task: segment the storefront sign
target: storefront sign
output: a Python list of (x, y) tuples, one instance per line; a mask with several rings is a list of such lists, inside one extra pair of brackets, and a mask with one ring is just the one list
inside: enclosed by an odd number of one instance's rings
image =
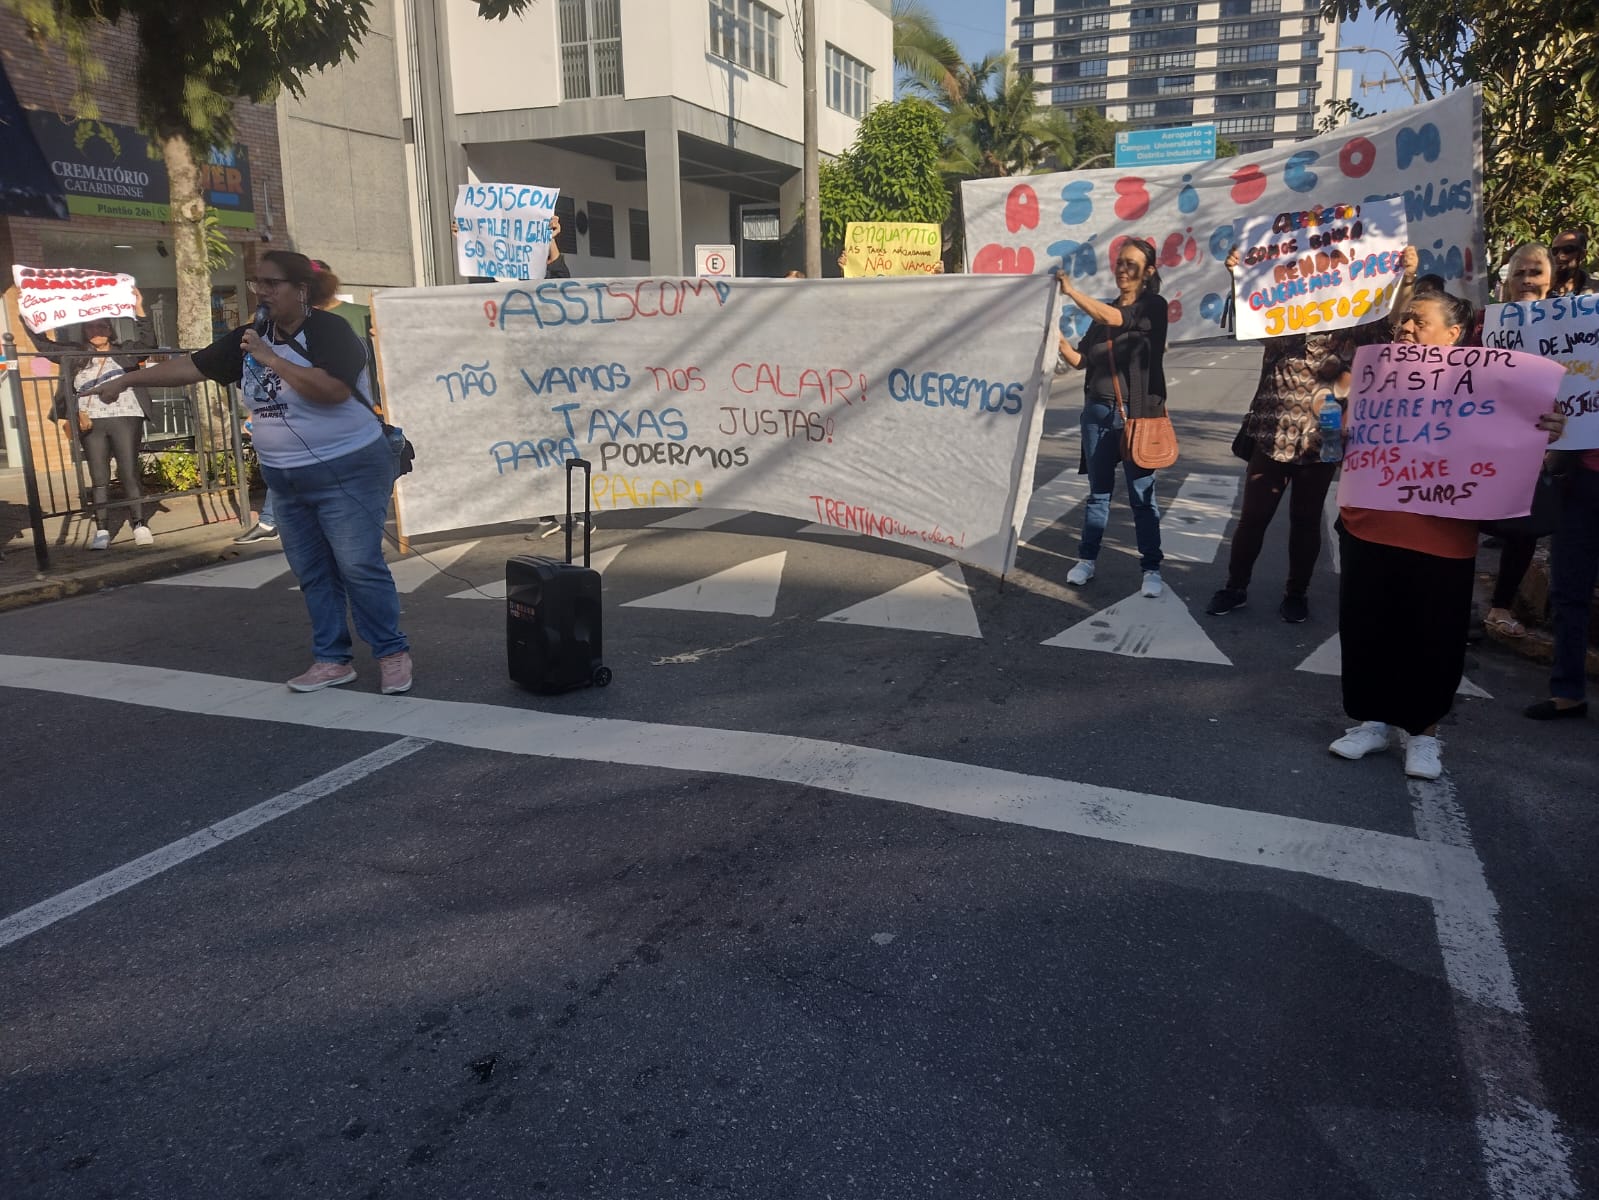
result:
[[(75, 215), (124, 218), (165, 222), (170, 220), (170, 190), (168, 173), (159, 155), (152, 156), (148, 139), (134, 127), (95, 120), (77, 120), (33, 109), (27, 113), (31, 129), (67, 199), (68, 211)], [(208, 209), (216, 212), (221, 226), (250, 229), (255, 227), (252, 184), (246, 146), (238, 145), (213, 152), (200, 164), (201, 186)]]

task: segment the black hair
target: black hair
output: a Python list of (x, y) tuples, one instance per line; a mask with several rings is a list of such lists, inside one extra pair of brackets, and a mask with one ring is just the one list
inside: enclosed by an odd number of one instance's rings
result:
[(1440, 274), (1430, 273), (1418, 278), (1413, 289), (1413, 295), (1418, 298), (1446, 293), (1446, 282)]
[(1431, 302), (1439, 305), (1445, 324), (1451, 326), (1457, 326), (1460, 330), (1459, 338), (1464, 338), (1471, 332), (1475, 314), (1475, 308), (1471, 301), (1444, 291), (1415, 294), (1414, 300)]
[[(1156, 249), (1152, 242), (1142, 238), (1128, 237), (1123, 244), (1132, 246), (1144, 256), (1146, 269), (1156, 267), (1157, 261)], [(1143, 288), (1152, 294), (1156, 295), (1160, 294), (1161, 280), (1158, 269), (1142, 281)]]

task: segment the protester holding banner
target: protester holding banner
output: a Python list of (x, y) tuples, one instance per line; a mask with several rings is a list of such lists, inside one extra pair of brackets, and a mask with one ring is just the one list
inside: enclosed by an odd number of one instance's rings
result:
[[(1376, 319), (1367, 324), (1325, 333), (1291, 334), (1265, 339), (1261, 371), (1254, 398), (1234, 446), (1248, 451), (1242, 510), (1233, 535), (1226, 585), (1215, 593), (1205, 611), (1210, 615), (1223, 615), (1245, 606), (1253, 568), (1285, 490), (1289, 492), (1289, 571), (1278, 613), (1286, 623), (1301, 623), (1309, 619), (1308, 590), (1322, 544), (1322, 507), (1338, 468), (1339, 454), (1324, 462), (1319, 413), (1338, 380), (1348, 372), (1356, 349), (1366, 343), (1389, 340), (1393, 329), (1386, 319)], [(1407, 246), (1401, 258), (1402, 280), (1394, 301), (1395, 312), (1407, 307), (1418, 264), (1416, 249)], [(1230, 273), (1239, 269), (1239, 252), (1235, 245), (1225, 261)]]
[[(1388, 748), (1393, 725), (1408, 733), (1404, 771), (1412, 778), (1435, 779), (1443, 772), (1436, 725), (1449, 712), (1464, 669), (1478, 531), (1478, 522), (1411, 512), (1343, 506), (1340, 511), (1341, 577), (1339, 623), (1345, 713), (1360, 722), (1328, 747), (1334, 755), (1353, 760)], [(1443, 346), (1459, 345), (1473, 322), (1470, 302), (1445, 294), (1412, 298), (1398, 325), (1399, 342)], [(1566, 424), (1559, 411), (1540, 414), (1536, 425), (1556, 440)]]
[(1102, 302), (1079, 292), (1063, 271), (1057, 275), (1062, 293), (1090, 317), (1092, 323), (1077, 348), (1061, 338), (1061, 354), (1070, 366), (1085, 368), (1085, 405), (1081, 419), (1083, 457), (1079, 470), (1090, 477), (1078, 563), (1067, 573), (1068, 584), (1083, 586), (1094, 578), (1097, 557), (1108, 521), (1117, 464), (1121, 463), (1133, 515), (1143, 574), (1142, 595), (1157, 598), (1164, 589), (1159, 571), (1162, 559), (1154, 470), (1137, 465), (1123, 453), (1122, 436), (1127, 420), (1165, 416), (1166, 386), (1163, 363), (1168, 324), (1168, 303), (1159, 295), (1160, 281), (1153, 244), (1139, 239), (1126, 239), (1117, 251), (1114, 270), (1119, 295), (1111, 302)]
[(353, 613), (356, 629), (378, 660), (383, 694), (406, 692), (413, 684), (408, 640), (398, 626), (401, 602), (382, 552), (385, 520), (398, 460), (382, 420), (369, 405), (370, 387), (365, 350), (346, 321), (311, 305), (316, 273), (309, 259), (294, 252), (274, 250), (261, 255), (260, 275), (250, 282), (269, 317), (264, 335), (251, 325), (235, 329), (197, 353), (137, 371), (128, 378), (146, 386), (190, 384), (206, 379), (240, 384), (251, 415), (256, 453), (273, 498), (285, 555), (299, 582), (311, 621), (314, 664), (287, 684), (292, 691), (308, 693), (355, 680), (346, 605)]
[[(1515, 600), (1535, 554), (1538, 538), (1532, 535), (1509, 533), (1502, 535), (1499, 565), (1488, 613), (1482, 622), (1485, 628), (1506, 638), (1517, 639), (1526, 636), (1526, 629), (1513, 612)], [(1499, 299), (1505, 303), (1529, 302), (1547, 298), (1554, 278), (1553, 261), (1550, 249), (1541, 243), (1527, 242), (1515, 247), (1508, 261)]]
[(109, 489), (111, 460), (114, 455), (122, 488), (129, 505), (129, 517), (136, 546), (150, 546), (154, 538), (144, 519), (139, 453), (145, 421), (154, 419), (153, 403), (146, 388), (127, 389), (125, 384), (101, 394), (79, 396), (89, 387), (119, 379), (139, 366), (139, 352), (154, 349), (157, 343), (144, 311), (141, 294), (135, 287), (135, 333), (130, 339), (114, 340), (113, 321), (102, 317), (82, 324), (83, 341), (58, 339), (27, 329), (37, 350), (59, 361), (59, 379), (51, 416), (65, 425), (75, 425), (92, 484), (97, 527), (88, 548), (100, 552), (109, 548)]

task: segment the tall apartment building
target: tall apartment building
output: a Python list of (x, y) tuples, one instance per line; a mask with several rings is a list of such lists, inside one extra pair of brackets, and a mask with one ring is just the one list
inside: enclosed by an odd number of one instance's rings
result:
[(1152, 3), (1148, 0), (1006, 0), (1009, 40), (1021, 71), (1029, 73), (1048, 104), (1067, 110), (1093, 108), (1108, 119), (1134, 129), (1216, 123), (1219, 136), (1247, 154), (1312, 135), (1327, 100), (1342, 97), (1348, 77), (1336, 64), (1337, 24), (1321, 20), (1318, 0), (1204, 0), (1182, 3)]

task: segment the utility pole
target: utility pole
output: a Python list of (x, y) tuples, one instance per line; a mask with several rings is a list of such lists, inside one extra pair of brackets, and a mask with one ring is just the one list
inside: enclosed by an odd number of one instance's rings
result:
[(807, 277), (814, 279), (822, 276), (820, 235), (817, 58), (817, 41), (815, 0), (802, 0), (804, 128), (803, 171), (804, 179), (804, 269)]

